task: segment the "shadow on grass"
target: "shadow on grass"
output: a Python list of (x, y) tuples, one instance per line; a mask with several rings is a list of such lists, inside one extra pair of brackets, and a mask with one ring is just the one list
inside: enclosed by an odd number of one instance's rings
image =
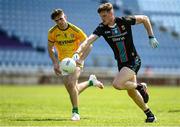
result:
[(169, 110), (168, 112), (172, 113), (175, 112), (180, 112), (180, 110), (178, 109), (174, 110)]
[[(71, 119), (69, 118), (20, 118), (16, 119), (11, 119), (11, 121), (71, 121)], [(89, 118), (81, 118), (81, 121), (83, 119), (84, 120)]]

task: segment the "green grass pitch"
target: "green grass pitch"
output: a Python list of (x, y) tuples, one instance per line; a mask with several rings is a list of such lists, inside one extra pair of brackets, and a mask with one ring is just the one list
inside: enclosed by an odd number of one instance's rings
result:
[(116, 90), (111, 86), (107, 86), (102, 90), (92, 87), (89, 88), (80, 95), (80, 104), (79, 108), (81, 117), (81, 120), (77, 122), (70, 121), (71, 111), (71, 106), (69, 98), (64, 86), (54, 85), (46, 85), (42, 86), (34, 85), (29, 86), (0, 86), (0, 125), (3, 126), (180, 126), (180, 87), (149, 87), (150, 99), (148, 104), (156, 115), (159, 120), (155, 123), (144, 123), (145, 115), (134, 103), (127, 95), (126, 91), (120, 91)]

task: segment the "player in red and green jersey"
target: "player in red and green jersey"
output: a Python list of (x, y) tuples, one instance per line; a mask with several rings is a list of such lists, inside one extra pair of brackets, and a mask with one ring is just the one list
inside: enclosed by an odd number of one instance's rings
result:
[[(154, 36), (151, 24), (148, 17), (144, 15), (138, 15), (122, 17), (115, 17), (113, 7), (111, 3), (106, 3), (99, 6), (98, 10), (97, 10), (100, 16), (102, 21), (99, 25), (89, 37), (83, 42), (74, 55), (75, 56), (77, 56), (83, 52), (86, 52), (88, 46), (90, 45), (97, 39), (101, 36), (103, 36), (106, 41), (112, 49), (114, 53), (115, 58), (117, 62), (119, 72), (118, 73), (115, 77), (113, 82), (112, 83), (113, 86), (118, 90), (127, 90), (128, 94), (138, 106), (145, 113), (147, 117), (146, 122), (153, 122), (157, 121), (155, 116), (149, 108), (147, 104), (148, 100), (149, 100), (149, 96), (147, 92), (147, 87), (146, 83), (137, 83), (137, 79), (136, 76), (141, 64), (141, 61), (133, 43), (133, 38), (131, 29), (131, 25), (139, 24), (143, 24), (148, 34), (149, 38), (150, 45), (154, 48), (158, 47), (158, 42)], [(81, 62), (80, 58), (78, 61)]]

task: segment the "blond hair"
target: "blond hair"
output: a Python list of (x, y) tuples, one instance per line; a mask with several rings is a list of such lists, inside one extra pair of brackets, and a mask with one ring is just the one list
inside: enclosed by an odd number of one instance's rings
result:
[(101, 13), (103, 11), (107, 11), (108, 12), (112, 10), (113, 9), (113, 5), (112, 4), (108, 2), (108, 3), (101, 4), (97, 10), (98, 13)]

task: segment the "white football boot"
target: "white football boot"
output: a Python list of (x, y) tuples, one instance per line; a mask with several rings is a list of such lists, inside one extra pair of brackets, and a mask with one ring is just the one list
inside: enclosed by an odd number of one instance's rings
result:
[(93, 86), (99, 87), (101, 89), (105, 88), (104, 87), (103, 83), (102, 83), (98, 80), (97, 79), (95, 75), (90, 75), (89, 80), (90, 81), (94, 82), (93, 83)]
[(80, 115), (76, 113), (73, 113), (72, 116), (71, 120), (74, 121), (79, 121), (80, 119)]

